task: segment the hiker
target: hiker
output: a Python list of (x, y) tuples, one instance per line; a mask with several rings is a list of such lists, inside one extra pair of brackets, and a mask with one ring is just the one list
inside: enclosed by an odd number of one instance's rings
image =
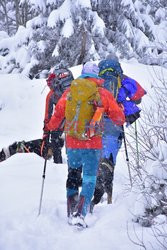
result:
[[(48, 131), (47, 130), (45, 126), (49, 121), (52, 115), (54, 110), (54, 106), (55, 106), (65, 90), (66, 89), (70, 86), (72, 80), (74, 79), (72, 73), (69, 69), (59, 68), (61, 69), (55, 69), (52, 74), (50, 74), (47, 80), (47, 84), (50, 89), (50, 90), (46, 98), (45, 110), (44, 129), (43, 127), (44, 133), (44, 137), (47, 136)], [(63, 122), (60, 127), (58, 131), (52, 131), (51, 136), (51, 141), (53, 153), (53, 157), (54, 163), (62, 163), (62, 159), (61, 150), (64, 145), (64, 141), (62, 137), (61, 138), (63, 131)]]
[[(99, 161), (101, 156), (102, 143), (101, 132), (102, 134), (100, 122), (103, 112), (106, 112), (109, 118), (116, 124), (120, 126), (124, 124), (125, 118), (122, 109), (119, 107), (111, 93), (105, 89), (101, 87), (103, 80), (98, 76), (99, 70), (98, 66), (92, 62), (88, 62), (83, 65), (82, 73), (80, 77), (72, 81), (70, 88), (66, 90), (56, 105), (54, 113), (50, 120), (46, 126), (49, 131), (56, 131), (65, 117), (66, 148), (68, 164), (68, 175), (66, 184), (67, 194), (67, 209), (68, 223), (83, 228), (87, 227), (84, 219), (87, 213), (94, 192)], [(81, 171), (83, 175), (81, 190), (80, 195), (78, 188), (81, 183)]]
[[(99, 62), (99, 76), (104, 79), (103, 87), (108, 90), (112, 93), (119, 104), (123, 106), (123, 108), (127, 125), (129, 125), (136, 121), (140, 116), (140, 108), (136, 105), (141, 102), (141, 99), (146, 92), (140, 85), (137, 81), (123, 74), (123, 71), (119, 62), (117, 58), (110, 58), (112, 57), (106, 59)], [(102, 140), (103, 142), (103, 147), (101, 160), (99, 166), (99, 170), (96, 185), (95, 191), (93, 199), (91, 203), (90, 212), (92, 212), (94, 205), (99, 203), (102, 197), (105, 192), (107, 193), (107, 200), (108, 204), (112, 204), (112, 196), (113, 186), (114, 170), (116, 162), (116, 158), (119, 150), (121, 146), (123, 137), (124, 136), (123, 127), (115, 124), (110, 120), (106, 113), (104, 116), (104, 131)]]
[[(45, 125), (50, 119), (52, 115), (54, 108), (54, 107), (65, 90), (65, 89), (69, 87), (73, 78), (72, 72), (68, 69), (62, 68), (60, 69), (54, 69), (52, 73), (48, 76), (47, 80), (47, 84), (50, 89), (50, 90), (46, 98), (45, 110), (44, 127), (43, 131), (44, 129), (43, 139), (39, 139), (27, 141), (27, 142), (23, 141), (15, 142), (7, 147), (2, 149), (0, 153), (0, 162), (5, 160), (11, 156), (17, 153), (32, 153), (30, 152), (36, 153), (36, 154), (45, 158), (47, 154), (46, 155), (45, 136), (47, 139), (48, 132), (45, 127)], [(50, 159), (53, 154), (54, 163), (62, 163), (62, 159), (61, 150), (64, 145), (64, 141), (61, 136), (63, 132), (63, 123), (62, 125), (62, 129), (61, 127), (56, 131), (52, 131), (51, 136), (51, 142), (49, 146), (49, 152), (47, 157)]]

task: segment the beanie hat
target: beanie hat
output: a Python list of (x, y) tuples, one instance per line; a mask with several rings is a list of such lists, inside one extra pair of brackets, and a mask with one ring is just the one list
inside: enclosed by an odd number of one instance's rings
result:
[(123, 73), (123, 71), (119, 62), (118, 59), (114, 58), (115, 59), (107, 59), (100, 61), (98, 65), (99, 69), (99, 75), (102, 76), (110, 75), (110, 74), (115, 76), (117, 77), (118, 75), (122, 75)]
[(82, 74), (93, 74), (98, 75), (99, 71), (99, 67), (93, 62), (86, 62), (83, 66), (82, 70)]

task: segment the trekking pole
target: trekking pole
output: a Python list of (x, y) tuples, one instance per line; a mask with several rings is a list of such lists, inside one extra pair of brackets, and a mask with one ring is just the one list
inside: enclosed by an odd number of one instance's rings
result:
[(136, 145), (137, 159), (137, 166), (139, 169), (139, 153), (138, 140), (137, 126), (137, 122), (135, 120), (135, 131)]
[(124, 126), (122, 126), (123, 133), (124, 145), (125, 149), (126, 161), (127, 163), (129, 176), (131, 188), (132, 188), (132, 178), (130, 169), (129, 160), (127, 148), (125, 135)]
[(47, 86), (48, 85), (45, 85), (41, 92), (42, 95), (44, 91)]
[[(40, 201), (39, 205), (38, 216), (39, 216), (41, 212), (42, 202), (44, 187), (44, 185), (46, 173), (47, 159), (47, 155), (45, 158), (43, 171), (42, 180), (42, 185), (41, 190)], [(50, 135), (50, 131), (49, 133), (47, 143), (48, 144)], [(48, 146), (49, 145), (46, 145), (47, 149), (46, 147), (46, 152), (48, 152)]]

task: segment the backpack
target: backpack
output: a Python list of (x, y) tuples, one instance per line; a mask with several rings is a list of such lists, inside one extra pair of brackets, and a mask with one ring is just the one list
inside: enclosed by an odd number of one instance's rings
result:
[(97, 104), (99, 103), (100, 99), (100, 97), (96, 83), (92, 81), (85, 78), (73, 80), (71, 84), (70, 91), (68, 94), (66, 104), (65, 111), (65, 115), (66, 121), (65, 130), (66, 134), (81, 140), (86, 140), (90, 138), (89, 127), (90, 129), (90, 123), (95, 113)]
[(99, 65), (99, 76), (103, 78), (105, 80), (104, 84), (104, 88), (105, 88), (111, 92), (116, 99), (117, 97), (119, 88), (121, 87), (121, 78), (123, 74), (123, 71), (119, 62), (115, 59), (108, 59), (100, 61)]
[[(98, 66), (99, 66), (99, 76), (101, 76), (104, 80), (105, 78), (104, 87), (107, 89), (111, 92), (112, 92), (115, 98), (117, 99), (118, 94), (119, 90), (124, 84), (124, 79), (128, 79), (133, 82), (132, 84), (136, 86), (131, 86), (133, 90), (132, 94), (130, 90), (127, 85), (127, 97), (129, 97), (131, 101), (133, 101), (137, 104), (139, 104), (141, 102), (141, 98), (146, 94), (146, 92), (139, 83), (123, 74), (123, 71), (120, 64), (118, 60), (114, 59), (107, 59), (101, 61)], [(135, 92), (134, 90), (135, 88)]]

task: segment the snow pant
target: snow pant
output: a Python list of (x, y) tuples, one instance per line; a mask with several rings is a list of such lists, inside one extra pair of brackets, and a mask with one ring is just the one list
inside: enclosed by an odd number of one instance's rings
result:
[(88, 213), (87, 212), (89, 206), (95, 189), (97, 172), (100, 158), (101, 154), (101, 150), (95, 149), (67, 149), (68, 169), (68, 176), (66, 184), (67, 192), (67, 212), (69, 217), (68, 208), (68, 201), (73, 197), (78, 195), (79, 189), (78, 191), (79, 184), (81, 180), (81, 170), (82, 172), (82, 186), (81, 191), (79, 195), (77, 204), (76, 205), (76, 212), (84, 216)]
[(53, 153), (53, 157), (54, 163), (62, 163), (63, 161), (62, 162), (62, 157), (61, 150), (64, 145), (64, 141), (61, 137), (61, 136), (63, 132), (61, 131), (55, 131), (54, 133), (54, 130), (51, 134), (51, 142)]
[(123, 136), (122, 137), (122, 132), (117, 136), (110, 135), (106, 136), (103, 136), (102, 141), (103, 146), (102, 153), (102, 158), (104, 158), (108, 159), (112, 161), (115, 166), (116, 162), (116, 158), (120, 148), (122, 144), (122, 140)]
[[(108, 194), (108, 203), (112, 203), (111, 202), (113, 189), (114, 169), (116, 162), (116, 158), (120, 148), (122, 144), (122, 140), (123, 136), (121, 131), (117, 136), (110, 135), (106, 136), (103, 136), (102, 141), (103, 145), (101, 162), (100, 162), (98, 174), (96, 184), (96, 186), (92, 202), (97, 205), (100, 201), (105, 192)], [(110, 202), (109, 201), (110, 198)]]
[(92, 202), (93, 202), (94, 205), (98, 204), (101, 200), (101, 199), (105, 192), (107, 193), (108, 197), (108, 203), (112, 203), (112, 196), (113, 186), (113, 182), (114, 166), (112, 162), (106, 159), (101, 159), (101, 161), (99, 165), (98, 173), (97, 178), (95, 190)]

